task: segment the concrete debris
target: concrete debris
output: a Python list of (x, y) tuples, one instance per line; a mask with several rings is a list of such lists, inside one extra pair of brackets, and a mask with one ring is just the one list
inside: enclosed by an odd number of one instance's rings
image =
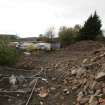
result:
[(76, 75), (77, 74), (77, 70), (75, 69), (74, 68), (71, 72), (71, 75)]
[(82, 98), (79, 103), (82, 105), (84, 105), (84, 104), (88, 103), (89, 99), (90, 98)]
[(63, 89), (64, 94), (68, 95), (70, 92), (68, 89)]
[(105, 80), (105, 72), (99, 72), (95, 78), (97, 82), (98, 81)]
[(82, 62), (83, 64), (87, 62), (88, 60), (86, 57)]
[(91, 95), (89, 101), (89, 105), (98, 105), (98, 103), (97, 98), (93, 95)]
[(47, 97), (49, 93), (49, 89), (48, 89), (45, 87), (41, 87), (37, 90), (40, 90), (38, 92), (39, 94), (38, 95), (42, 98), (43, 98)]
[(24, 53), (26, 56), (30, 56), (32, 54), (29, 52), (24, 52)]
[(9, 78), (9, 83), (12, 85), (16, 85), (17, 79), (15, 78), (17, 77), (12, 74)]
[(26, 81), (25, 77), (22, 75), (21, 75), (17, 77), (17, 81), (18, 81), (20, 85), (24, 84)]
[(77, 98), (77, 102), (80, 102), (84, 95), (82, 91), (78, 93)]

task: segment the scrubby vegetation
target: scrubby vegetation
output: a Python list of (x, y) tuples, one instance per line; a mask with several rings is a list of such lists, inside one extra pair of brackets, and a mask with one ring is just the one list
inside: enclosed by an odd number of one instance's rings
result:
[(65, 46), (75, 42), (76, 41), (77, 41), (78, 34), (79, 34), (80, 27), (81, 26), (77, 25), (73, 28), (61, 27), (59, 33), (59, 39), (62, 45)]
[(8, 46), (8, 40), (7, 39), (4, 39), (0, 40), (0, 65), (9, 65), (7, 66), (15, 64), (17, 60), (17, 59), (19, 56), (19, 55), (16, 50), (15, 48), (12, 48)]

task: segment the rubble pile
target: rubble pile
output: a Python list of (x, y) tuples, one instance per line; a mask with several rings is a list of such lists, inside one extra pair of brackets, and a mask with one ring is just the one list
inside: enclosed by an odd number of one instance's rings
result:
[[(77, 79), (78, 81), (78, 78), (82, 78), (80, 80), (82, 84), (83, 87), (82, 87), (77, 96), (77, 105), (105, 105), (105, 67), (104, 69), (105, 61), (105, 54), (104, 50), (105, 51), (103, 47), (102, 49), (100, 49), (96, 51), (94, 51), (92, 55), (90, 55), (92, 56), (88, 58), (83, 60), (82, 64), (81, 64), (84, 69), (85, 67), (85, 71), (83, 75), (81, 76), (76, 76), (78, 77)], [(78, 75), (78, 73), (76, 72), (77, 74), (75, 75)], [(80, 71), (79, 72), (80, 74)]]
[[(73, 63), (69, 62), (72, 60), (70, 58), (62, 61), (57, 62), (57, 63), (50, 66), (50, 69), (53, 68), (52, 77), (56, 76), (55, 77), (57, 82), (57, 76), (59, 77), (58, 82), (58, 83), (61, 82), (62, 86), (67, 87), (64, 89), (64, 93), (66, 93), (66, 95), (71, 94), (72, 97), (73, 92), (75, 92), (77, 97), (75, 101), (69, 105), (105, 105), (105, 49), (104, 45), (100, 47), (102, 48), (92, 50), (91, 53), (88, 54), (88, 56), (85, 56), (84, 59), (82, 59), (81, 63), (71, 62)], [(64, 75), (62, 77), (63, 78), (60, 78), (60, 75)], [(53, 76), (54, 72), (58, 73), (55, 75), (54, 74)], [(59, 75), (57, 75), (60, 71), (61, 74)], [(83, 51), (83, 48), (82, 49)], [(80, 49), (79, 50), (80, 52)]]

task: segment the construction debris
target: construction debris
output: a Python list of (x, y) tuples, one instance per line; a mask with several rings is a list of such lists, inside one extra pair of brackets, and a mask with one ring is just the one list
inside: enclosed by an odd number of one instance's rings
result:
[[(85, 42), (83, 41), (84, 42), (79, 42), (73, 45), (71, 45), (66, 48), (59, 51), (48, 53), (43, 53), (42, 55), (38, 56), (33, 55), (21, 57), (23, 58), (17, 63), (16, 68), (17, 69), (6, 69), (5, 67), (5, 73), (2, 67), (1, 69), (0, 67), (0, 105), (105, 105), (105, 45), (101, 43), (90, 41)], [(6, 101), (1, 101), (2, 100), (8, 100)]]

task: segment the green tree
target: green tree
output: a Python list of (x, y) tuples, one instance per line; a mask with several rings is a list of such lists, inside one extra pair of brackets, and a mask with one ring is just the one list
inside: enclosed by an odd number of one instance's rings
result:
[(45, 37), (49, 38), (48, 39), (48, 42), (52, 43), (55, 35), (54, 27), (50, 27), (47, 31), (45, 35)]
[(82, 28), (81, 27), (80, 34), (80, 39), (83, 40), (95, 40), (98, 35), (101, 34), (101, 25), (102, 27), (101, 21), (99, 17), (95, 11), (94, 15), (91, 15), (87, 20)]
[(46, 36), (42, 34), (41, 33), (37, 39), (37, 41), (48, 42), (49, 42), (49, 38)]
[(63, 46), (70, 45), (68, 44), (74, 43), (77, 36), (78, 31), (77, 27), (72, 28), (62, 27), (61, 26), (59, 33), (59, 38), (60, 42), (62, 45)]

